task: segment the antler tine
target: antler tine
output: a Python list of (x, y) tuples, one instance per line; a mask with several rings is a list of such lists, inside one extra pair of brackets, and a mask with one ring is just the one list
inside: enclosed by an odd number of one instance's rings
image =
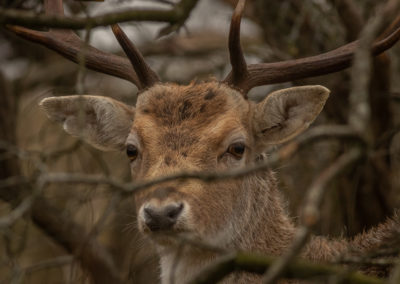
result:
[[(344, 69), (350, 66), (359, 41), (354, 41), (329, 52), (323, 53), (315, 56), (299, 59), (270, 63), (251, 64), (247, 66), (247, 76), (240, 81), (234, 81), (234, 76), (233, 71), (225, 78), (224, 82), (231, 83), (245, 94), (254, 87), (259, 86), (296, 80), (314, 76), (318, 76), (339, 71)], [(398, 17), (382, 35), (378, 39), (371, 48), (371, 53), (375, 56), (382, 53), (394, 45), (400, 38), (400, 18)]]
[[(71, 30), (50, 29), (48, 32), (37, 31), (17, 26), (8, 26), (9, 29), (19, 36), (26, 39), (40, 44), (55, 51), (66, 58), (76, 63), (79, 63), (79, 55), (83, 46), (83, 41)], [(130, 62), (127, 58), (122, 57), (101, 51), (91, 46), (87, 46), (84, 59), (85, 61), (85, 65), (90, 69), (127, 80), (139, 87), (141, 83)], [(46, 14), (64, 15), (62, 0), (46, 0), (44, 4)]]
[(232, 16), (229, 35), (229, 45), (230, 61), (232, 66), (231, 77), (229, 77), (229, 80), (226, 80), (227, 83), (235, 86), (240, 85), (241, 82), (244, 81), (248, 74), (246, 62), (242, 50), (240, 40), (240, 32), (241, 20), (245, 5), (246, 0), (239, 0)]
[(400, 27), (400, 15), (398, 15), (395, 19), (389, 26), (378, 38), (378, 40), (381, 40), (391, 35), (392, 32), (396, 30), (396, 29)]
[[(247, 92), (254, 87), (269, 84), (278, 83), (301, 79), (309, 77), (323, 75), (339, 71), (349, 67), (350, 66), (356, 49), (359, 41), (355, 41), (332, 51), (311, 57), (274, 63), (266, 63), (249, 65), (249, 73), (248, 80), (238, 87)], [(372, 48), (372, 54), (375, 56), (380, 54), (394, 45), (400, 39), (400, 28), (399, 28), (384, 39), (374, 44)]]
[(114, 34), (130, 61), (136, 73), (139, 78), (140, 84), (139, 89), (143, 89), (149, 87), (150, 87), (160, 81), (158, 75), (148, 66), (140, 52), (132, 42), (128, 38), (121, 28), (116, 24), (111, 26)]

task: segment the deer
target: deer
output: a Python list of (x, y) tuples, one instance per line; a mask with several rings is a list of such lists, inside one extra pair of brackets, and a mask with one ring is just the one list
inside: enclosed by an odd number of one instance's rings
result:
[[(245, 0), (239, 0), (232, 17), (229, 34), (229, 52), (232, 69), (225, 79), (179, 85), (171, 82), (164, 83), (145, 61), (142, 55), (117, 24), (111, 25), (113, 33), (126, 54), (127, 58), (103, 52), (91, 46), (86, 48), (85, 64), (92, 69), (130, 81), (138, 87), (139, 91), (136, 105), (132, 106), (108, 97), (87, 95), (81, 96), (62, 96), (45, 98), (39, 103), (51, 121), (59, 122), (67, 133), (79, 137), (96, 148), (106, 151), (125, 151), (129, 160), (133, 181), (143, 181), (184, 171), (220, 171), (244, 168), (256, 164), (259, 160), (268, 159), (264, 154), (266, 147), (283, 143), (305, 131), (322, 110), (330, 92), (327, 88), (319, 85), (293, 87), (273, 92), (257, 103), (248, 100), (247, 94), (253, 87), (321, 75), (338, 71), (350, 66), (357, 45), (356, 41), (331, 51), (311, 57), (272, 63), (247, 64), (240, 43), (240, 24), (245, 4)], [(287, 212), (273, 170), (267, 170), (231, 179), (208, 183), (195, 179), (190, 179), (183, 182), (174, 180), (154, 185), (136, 193), (133, 198), (137, 214), (138, 229), (146, 238), (150, 238), (160, 253), (161, 283), (168, 283), (173, 276), (177, 283), (187, 283), (197, 273), (216, 259), (216, 254), (189, 247), (179, 254), (179, 261), (174, 266), (174, 260), (180, 248), (175, 236), (182, 236), (218, 247), (236, 251), (252, 251), (264, 254), (280, 256), (287, 250), (293, 240), (296, 227)], [(350, 240), (344, 239), (331, 240), (322, 236), (313, 236), (300, 255), (314, 261), (328, 261), (355, 248), (361, 252), (368, 252), (392, 238), (400, 223), (393, 218), (385, 223)], [(10, 30), (22, 37), (54, 50), (70, 60), (77, 62), (82, 45), (80, 38), (70, 30), (38, 31), (11, 25)], [(372, 55), (378, 55), (394, 45), (400, 37), (400, 28), (394, 28), (386, 37), (375, 42), (371, 49)], [(258, 283), (261, 278), (255, 275), (241, 274), (224, 279), (228, 283)], [(44, 2), (46, 13), (63, 15), (63, 0), (54, 1), (48, 0)]]

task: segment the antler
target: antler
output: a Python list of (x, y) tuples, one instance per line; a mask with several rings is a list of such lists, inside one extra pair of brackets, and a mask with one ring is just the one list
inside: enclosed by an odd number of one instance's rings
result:
[(149, 87), (160, 81), (158, 75), (148, 66), (143, 57), (139, 51), (128, 38), (119, 26), (116, 24), (112, 26), (112, 30), (115, 36), (131, 62), (135, 69), (136, 73), (143, 88)]
[[(135, 84), (140, 90), (150, 86), (159, 81), (158, 77), (144, 61), (143, 57), (133, 44), (128, 39), (119, 27), (115, 25), (113, 28), (114, 33), (127, 55), (129, 59), (101, 51), (91, 46), (87, 46), (84, 59), (87, 67), (93, 70), (121, 78), (129, 81)], [(8, 28), (18, 35), (26, 39), (43, 45), (57, 52), (68, 59), (76, 63), (79, 63), (79, 53), (81, 52), (84, 42), (71, 30), (50, 29), (48, 32), (37, 31), (17, 26), (10, 26)], [(62, 0), (45, 0), (45, 10), (46, 14), (55, 14), (64, 15)]]
[(229, 35), (229, 45), (230, 61), (232, 66), (231, 79), (231, 83), (234, 85), (240, 85), (242, 81), (244, 81), (248, 75), (247, 66), (242, 50), (240, 42), (240, 28), (241, 20), (244, 9), (245, 4), (245, 0), (239, 0), (235, 9), (232, 17)]
[[(240, 24), (246, 0), (239, 0), (232, 17), (229, 38), (230, 61), (232, 66), (232, 72), (222, 81), (239, 89), (245, 94), (254, 87), (268, 84), (284, 82), (309, 77), (322, 75), (342, 70), (350, 66), (358, 41), (353, 42), (328, 52), (316, 56), (273, 63), (264, 63), (247, 65), (245, 61), (240, 43)], [(144, 58), (123, 32), (118, 25), (113, 25), (112, 29), (116, 37), (129, 59), (103, 52), (91, 46), (87, 46), (84, 60), (87, 67), (91, 69), (130, 81), (140, 89), (148, 87), (160, 81), (155, 72), (145, 63)], [(36, 42), (56, 51), (68, 59), (77, 63), (79, 62), (79, 54), (83, 45), (82, 41), (72, 30), (63, 30), (51, 29), (47, 32), (37, 31), (16, 26), (11, 26), (10, 29), (23, 38)], [(372, 55), (378, 55), (393, 46), (400, 39), (400, 16), (380, 38), (372, 47)], [(64, 14), (61, 0), (45, 0), (45, 9), (47, 14)]]
[[(343, 70), (351, 65), (354, 53), (358, 45), (358, 41), (352, 42), (329, 52), (323, 53), (319, 55), (300, 59), (290, 60), (272, 63), (265, 63), (246, 65), (240, 44), (240, 22), (244, 9), (245, 0), (239, 0), (232, 17), (229, 38), (229, 47), (232, 72), (222, 81), (237, 88), (245, 94), (254, 87), (269, 84), (285, 82), (314, 76), (318, 76)], [(384, 32), (379, 41), (375, 42), (371, 49), (372, 55), (378, 55), (391, 47), (400, 39), (400, 18), (398, 17), (390, 27), (389, 30)]]

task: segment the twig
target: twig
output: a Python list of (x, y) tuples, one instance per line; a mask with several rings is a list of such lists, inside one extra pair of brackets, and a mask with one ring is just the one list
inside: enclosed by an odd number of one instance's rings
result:
[(302, 220), (304, 225), (311, 228), (311, 227), (315, 226), (319, 218), (319, 209), (325, 192), (325, 188), (328, 182), (345, 169), (348, 165), (353, 163), (361, 157), (362, 157), (362, 152), (359, 148), (354, 148), (347, 153), (343, 154), (318, 177), (313, 183), (308, 193), (306, 201), (306, 205), (304, 206)]
[(49, 152), (41, 153), (42, 158), (46, 160), (48, 159), (55, 160), (64, 155), (68, 155), (76, 151), (83, 145), (82, 140), (77, 140), (76, 142), (71, 145), (61, 149), (54, 151)]
[(208, 182), (233, 178), (237, 178), (275, 167), (278, 163), (289, 159), (303, 147), (319, 140), (328, 138), (349, 139), (363, 142), (357, 134), (351, 128), (344, 126), (328, 126), (316, 127), (310, 130), (307, 134), (302, 136), (273, 153), (269, 156), (267, 160), (254, 165), (243, 168), (221, 172), (182, 172), (166, 176), (162, 176), (151, 180), (131, 183), (123, 183), (104, 176), (94, 175), (59, 173), (45, 173), (40, 176), (41, 182), (45, 183), (96, 184), (104, 184), (129, 194), (155, 185), (173, 180), (199, 179)]
[(190, 246), (190, 247), (198, 249), (212, 253), (222, 255), (226, 254), (225, 255), (230, 253), (230, 251), (226, 249), (207, 243), (198, 239), (194, 239), (183, 235), (177, 235), (172, 233), (162, 232), (162, 237), (170, 237), (182, 244)]
[[(321, 139), (335, 137), (341, 139), (348, 139), (360, 141), (360, 137), (347, 127), (339, 126), (325, 126), (312, 129), (305, 135), (283, 147), (269, 157), (268, 161), (246, 168), (223, 173), (186, 173), (163, 177), (153, 180), (139, 183), (125, 184), (106, 177), (98, 176), (74, 174), (49, 174), (43, 171), (36, 182), (44, 186), (48, 183), (76, 183), (105, 184), (129, 194), (134, 191), (146, 188), (155, 184), (175, 179), (195, 178), (210, 181), (221, 179), (233, 178), (242, 176), (272, 167), (280, 161), (288, 159), (303, 147)], [(72, 253), (79, 251), (82, 243), (81, 238), (85, 235), (82, 228), (64, 217), (44, 199), (40, 198), (34, 205), (32, 209), (32, 217), (37, 224), (44, 229), (45, 232), (50, 235), (65, 248)], [(105, 250), (95, 240), (91, 240), (83, 249), (79, 255), (79, 259), (84, 267), (92, 272), (102, 270), (101, 274), (92, 273), (93, 279), (99, 283), (107, 281), (114, 283), (119, 283), (120, 281), (114, 265)], [(12, 148), (11, 150), (20, 156), (25, 159), (31, 158), (32, 153)]]
[(392, 266), (398, 262), (398, 259), (393, 257), (389, 258), (381, 259), (377, 259), (369, 257), (351, 256), (343, 256), (338, 259), (335, 263), (340, 264), (350, 264), (374, 266), (382, 266), (386, 267), (388, 266)]
[(21, 160), (29, 160), (34, 163), (35, 168), (41, 172), (45, 172), (47, 171), (47, 167), (40, 158), (36, 157), (33, 157), (32, 152), (26, 151), (19, 148), (14, 145), (11, 144), (6, 141), (0, 139), (0, 150), (4, 150), (3, 153), (8, 153), (16, 157)]
[(91, 273), (91, 277), (95, 283), (103, 284), (113, 283), (117, 284), (122, 282), (119, 272), (107, 250), (96, 240), (94, 239), (82, 246), (85, 240), (83, 238), (86, 234), (84, 228), (77, 224), (59, 210), (50, 204), (46, 199), (39, 197), (32, 207), (32, 218), (36, 225), (65, 249), (73, 255), (76, 251), (80, 251), (78, 259), (82, 265), (82, 267)]
[(348, 165), (353, 163), (362, 156), (362, 152), (358, 149), (354, 148), (350, 152), (343, 154), (331, 165), (327, 169), (323, 171), (313, 183), (308, 191), (306, 199), (306, 204), (303, 210), (303, 223), (297, 230), (293, 241), (288, 251), (271, 266), (263, 277), (263, 284), (271, 283), (275, 283), (291, 261), (296, 257), (307, 242), (311, 232), (311, 230), (319, 220), (319, 209), (326, 191), (325, 189), (330, 181), (345, 169)]
[(303, 225), (298, 228), (294, 237), (294, 239), (290, 247), (286, 253), (276, 260), (265, 273), (262, 280), (264, 284), (275, 283), (282, 274), (287, 267), (300, 252), (301, 250), (307, 242), (309, 238), (310, 234), (310, 228)]
[(360, 10), (353, 0), (330, 0), (331, 3), (336, 6), (337, 12), (342, 22), (346, 29), (347, 36), (347, 40), (351, 41), (356, 39), (361, 31), (364, 23)]
[(3, 229), (12, 225), (19, 219), (29, 210), (30, 210), (36, 198), (37, 194), (32, 194), (24, 199), (19, 205), (19, 206), (14, 209), (9, 213), (7, 215), (0, 218), (0, 230), (4, 230)]
[(86, 32), (82, 47), (79, 52), (78, 55), (78, 73), (76, 82), (76, 86), (77, 94), (82, 95), (85, 93), (84, 83), (85, 79), (86, 71), (85, 57), (88, 50), (90, 37), (91, 35), (91, 29), (89, 25), (86, 29)]
[(30, 180), (23, 176), (12, 176), (14, 177), (9, 177), (5, 179), (0, 180), (0, 189), (5, 188), (7, 188), (17, 186), (28, 185), (32, 182)]
[(17, 25), (27, 27), (41, 27), (52, 28), (75, 29), (85, 29), (88, 27), (94, 28), (100, 26), (105, 26), (113, 24), (131, 21), (141, 21), (164, 22), (172, 24), (177, 24), (186, 20), (199, 0), (183, 0), (171, 9), (167, 10), (163, 9), (159, 10), (153, 9), (133, 9), (117, 12), (113, 12), (89, 18), (74, 17), (68, 16), (47, 15), (11, 9), (4, 9), (0, 8), (0, 24)]
[(39, 270), (41, 270), (56, 267), (67, 265), (74, 261), (74, 257), (69, 255), (64, 255), (66, 256), (61, 256), (39, 262), (31, 266), (26, 267), (21, 270), (25, 274), (30, 274)]
[[(106, 222), (108, 218), (116, 208), (118, 203), (120, 203), (121, 199), (121, 195), (118, 193), (114, 193), (114, 194), (111, 199), (103, 213), (100, 217), (96, 224), (92, 227), (90, 231), (85, 238), (87, 240), (83, 241), (82, 248), (80, 249), (82, 249), (89, 243), (94, 239), (95, 239), (98, 234), (105, 225)], [(80, 252), (76, 252), (77, 255)]]
[(366, 133), (367, 125), (369, 124), (370, 114), (370, 110), (368, 100), (368, 87), (370, 79), (370, 75), (372, 60), (370, 53), (371, 47), (377, 35), (391, 17), (398, 9), (400, 4), (398, 0), (389, 0), (384, 6), (380, 8), (376, 15), (367, 22), (366, 26), (361, 33), (361, 37), (358, 46), (358, 48), (354, 56), (354, 63), (350, 73), (352, 78), (351, 82), (350, 107), (351, 111), (349, 117), (349, 124), (360, 133)]
[(17, 283), (22, 283), (24, 279), (24, 278), (28, 273), (28, 275), (40, 270), (55, 268), (71, 264), (74, 260), (73, 256), (66, 255), (62, 256), (56, 257), (52, 259), (45, 260), (24, 268), (16, 267), (15, 267), (13, 272), (9, 279), (5, 280), (4, 282), (0, 282), (1, 283), (6, 283), (5, 281), (12, 284)]
[[(36, 168), (41, 173), (47, 172), (46, 165), (41, 161), (40, 157), (34, 156), (31, 152), (23, 151), (17, 148), (15, 128), (16, 114), (15, 101), (16, 95), (3, 89), (0, 98), (1, 106), (0, 117), (0, 153), (8, 152), (13, 155), (10, 159), (0, 160), (0, 185), (2, 182), (4, 186), (0, 191), (0, 199), (6, 202), (13, 204), (17, 202), (22, 202), (23, 198), (31, 194), (30, 190), (32, 186), (23, 186), (28, 178), (15, 178), (22, 175), (22, 170), (19, 164), (19, 160), (32, 160)], [(38, 196), (33, 204), (31, 208), (31, 217), (34, 223), (55, 242), (67, 251), (71, 253), (81, 244), (82, 238), (85, 234), (84, 228), (73, 221), (60, 210), (51, 205), (46, 198)], [(83, 250), (82, 257), (78, 259), (83, 269), (89, 272), (94, 283), (113, 283), (117, 284), (122, 282), (117, 269), (108, 252), (96, 240), (92, 240)], [(12, 190), (5, 187), (14, 183)], [(18, 217), (25, 209), (18, 212), (17, 216), (11, 219)], [(0, 73), (0, 86), (2, 83), (2, 78)], [(40, 179), (36, 181), (40, 187)]]

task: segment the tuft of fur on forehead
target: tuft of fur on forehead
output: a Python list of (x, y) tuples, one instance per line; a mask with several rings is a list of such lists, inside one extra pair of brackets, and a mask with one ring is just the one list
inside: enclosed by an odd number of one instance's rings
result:
[(142, 175), (158, 172), (154, 169), (150, 171), (149, 166), (162, 168), (165, 175), (168, 167), (170, 171), (179, 167), (183, 170), (197, 170), (206, 169), (214, 166), (216, 153), (220, 151), (221, 143), (236, 129), (242, 129), (244, 124), (248, 125), (249, 116), (246, 114), (249, 110), (249, 105), (240, 93), (219, 82), (198, 83), (192, 82), (190, 85), (184, 86), (169, 83), (156, 85), (144, 92), (138, 97), (135, 120), (131, 132), (135, 136), (139, 137), (143, 155), (146, 155), (140, 170)]
[(241, 94), (234, 90), (219, 82), (213, 82), (201, 83), (193, 82), (186, 86), (168, 83), (169, 84), (158, 84), (140, 95), (136, 106), (138, 113), (152, 117), (160, 125), (169, 127), (196, 122), (204, 125), (208, 124), (218, 116), (223, 114), (228, 110), (238, 104), (235, 102), (244, 100)]

